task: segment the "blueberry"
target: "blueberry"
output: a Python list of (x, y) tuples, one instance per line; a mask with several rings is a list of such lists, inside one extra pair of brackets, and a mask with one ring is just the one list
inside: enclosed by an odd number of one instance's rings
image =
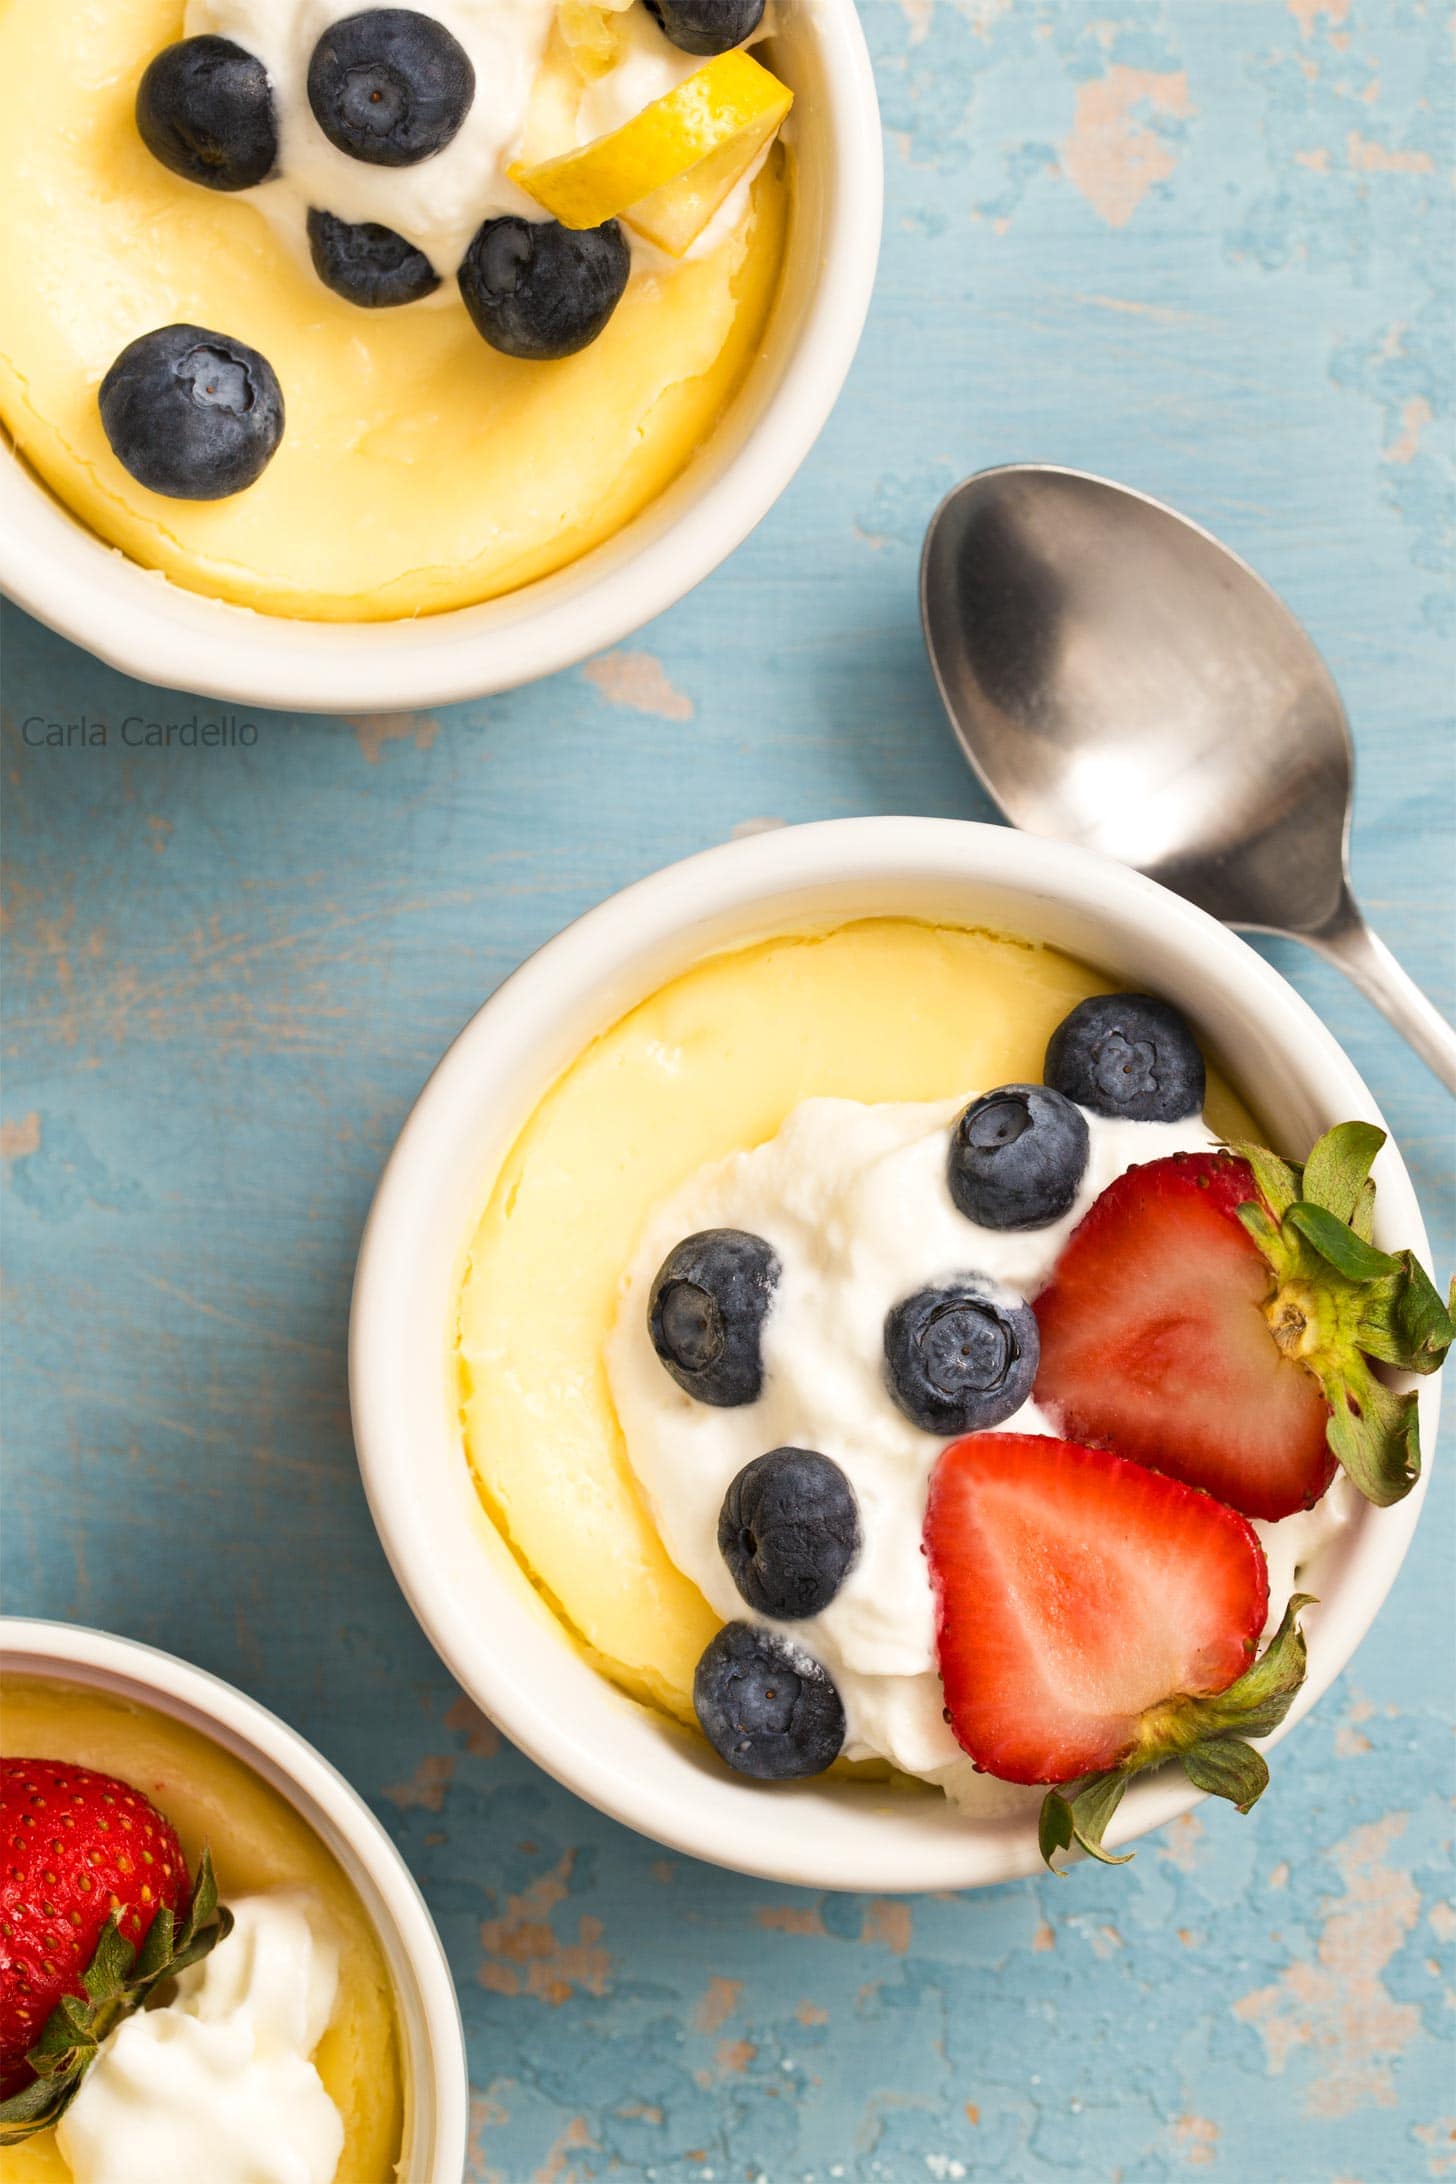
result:
[(983, 1227), (1004, 1231), (1042, 1228), (1058, 1220), (1071, 1208), (1087, 1167), (1090, 1133), (1082, 1111), (1059, 1093), (1038, 1085), (1013, 1084), (999, 1088), (972, 1103), (961, 1116), (952, 1135), (948, 1165), (949, 1192), (959, 1212)]
[(383, 308), (413, 303), (432, 293), (441, 283), (426, 255), (397, 232), (376, 222), (349, 223), (330, 213), (312, 208), (307, 215), (307, 230), (314, 269), (322, 283), (345, 300), (362, 308)]
[(681, 50), (703, 57), (715, 56), (743, 42), (757, 30), (764, 14), (765, 0), (645, 0), (648, 10), (670, 41)]
[(259, 184), (271, 173), (277, 161), (278, 141), (268, 76), (262, 61), (228, 39), (209, 34), (183, 39), (163, 49), (146, 68), (138, 88), (134, 117), (143, 142), (159, 163), (188, 180), (219, 191), (239, 191)]
[(455, 137), (474, 103), (475, 71), (463, 47), (441, 23), (410, 9), (377, 8), (350, 15), (326, 29), (313, 50), (307, 80), (309, 102), (322, 131), (340, 151), (363, 162), (388, 167), (410, 166), (439, 153)]
[(1192, 1031), (1181, 1014), (1164, 1001), (1147, 995), (1125, 993), (1089, 998), (1076, 1006), (1053, 1034), (1047, 1049), (1044, 1070), (1046, 1083), (1093, 1113), (1141, 1121), (1178, 1121), (1202, 1109), (1205, 1089), (1205, 1065)]
[(282, 439), (285, 419), (282, 393), (273, 369), (259, 352), (229, 336), (181, 323), (142, 335), (122, 352), (102, 382), (98, 398), (103, 429), (119, 461), (143, 486), (172, 498), (203, 501), (223, 499), (256, 483)]
[(486, 343), (507, 355), (531, 361), (559, 360), (586, 347), (600, 336), (622, 296), (630, 271), (630, 249), (617, 221), (591, 229), (570, 230), (551, 220), (535, 221), (509, 216), (487, 220), (475, 235), (459, 271), (459, 286), (469, 314)]
[(700, 1401), (716, 1407), (734, 1407), (756, 1401), (762, 1386), (761, 1334), (781, 1268), (769, 1243), (745, 1231), (721, 1229), (695, 1233), (673, 1248), (654, 1279), (649, 1302), (649, 1330), (656, 1353), (677, 1384)]
[(814, 1450), (781, 1446), (751, 1461), (731, 1483), (724, 1500), (718, 1525), (718, 1545), (742, 1598), (759, 1614), (782, 1620), (797, 1620), (816, 1615), (831, 1603), (857, 1555), (860, 1544), (858, 1509), (851, 1485), (838, 1464)]
[(1009, 1299), (978, 1277), (966, 1276), (940, 1287), (918, 1292), (894, 1308), (886, 1320), (885, 1343), (890, 1392), (902, 1410), (923, 1430), (945, 1437), (992, 1428), (1015, 1413), (1031, 1393), (1039, 1357), (1038, 1327), (1032, 1308), (1021, 1299)]
[(761, 1780), (789, 1780), (820, 1774), (840, 1755), (846, 1732), (845, 1714), (837, 1689), (821, 1663), (774, 1633), (740, 1622), (726, 1625), (704, 1650), (694, 1677), (694, 1706), (701, 1729), (720, 1757), (736, 1772)]

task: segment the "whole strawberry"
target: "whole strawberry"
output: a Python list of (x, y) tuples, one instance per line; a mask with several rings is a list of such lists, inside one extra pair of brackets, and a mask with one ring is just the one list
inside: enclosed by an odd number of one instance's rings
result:
[(144, 2000), (151, 1987), (207, 1953), (231, 1922), (221, 1911), (206, 1854), (194, 1889), (174, 1828), (140, 1791), (113, 1777), (58, 1761), (11, 1757), (0, 1761), (0, 2145), (56, 2120), (107, 2032)]

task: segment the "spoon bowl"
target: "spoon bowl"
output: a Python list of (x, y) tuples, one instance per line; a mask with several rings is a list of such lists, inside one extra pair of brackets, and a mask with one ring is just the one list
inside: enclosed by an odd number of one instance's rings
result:
[(1354, 760), (1349, 724), (1335, 682), (1310, 638), (1266, 583), (1208, 533), (1159, 502), (1100, 478), (1047, 465), (1011, 465), (983, 472), (955, 487), (931, 520), (922, 563), (922, 617), (933, 671), (963, 753), (1006, 817), (1026, 831), (1092, 847), (1150, 875), (1230, 925), (1298, 936), (1338, 963), (1456, 1091), (1456, 1036), (1365, 924), (1350, 888), (1347, 857)]

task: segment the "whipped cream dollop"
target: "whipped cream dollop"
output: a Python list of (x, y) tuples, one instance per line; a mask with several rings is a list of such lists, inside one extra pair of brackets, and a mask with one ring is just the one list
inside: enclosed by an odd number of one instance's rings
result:
[[(1031, 1231), (991, 1231), (967, 1219), (952, 1202), (946, 1178), (949, 1135), (971, 1095), (943, 1102), (869, 1105), (824, 1097), (801, 1103), (769, 1142), (704, 1168), (653, 1212), (630, 1267), (605, 1363), (628, 1454), (668, 1554), (723, 1618), (764, 1623), (814, 1655), (835, 1679), (847, 1716), (846, 1758), (883, 1758), (899, 1771), (937, 1783), (967, 1809), (985, 1815), (1036, 1802), (1042, 1793), (978, 1775), (947, 1726), (935, 1647), (935, 1602), (921, 1540), (929, 1477), (945, 1441), (906, 1418), (884, 1384), (884, 1327), (889, 1310), (913, 1293), (972, 1272), (1030, 1299), (1044, 1286), (1069, 1235), (1099, 1194), (1131, 1166), (1218, 1143), (1200, 1117), (1173, 1124), (1131, 1122), (1088, 1113), (1089, 1164), (1072, 1207), (1057, 1223)], [(718, 1548), (718, 1518), (728, 1485), (748, 1462), (779, 1445), (817, 1448), (847, 1474), (858, 1501), (863, 1545), (835, 1599), (817, 1617), (780, 1625), (748, 1609)], [(755, 1403), (721, 1410), (693, 1400), (665, 1372), (648, 1335), (648, 1296), (666, 1254), (687, 1235), (718, 1227), (741, 1228), (768, 1240), (782, 1268), (763, 1332), (764, 1389)], [(1255, 1524), (1269, 1560), (1271, 1629), (1276, 1626), (1301, 1571), (1350, 1515), (1344, 1474), (1315, 1508), (1274, 1525)], [(1033, 1399), (1002, 1425), (1006, 1432), (1054, 1433)]]
[(135, 2014), (110, 2036), (56, 2129), (59, 2148), (77, 2184), (276, 2184), (332, 2184), (344, 2146), (343, 2122), (310, 2059), (329, 2026), (339, 1985), (339, 1955), (315, 1899), (303, 1892), (282, 1892), (233, 1900), (234, 1930), (201, 1963), (180, 1974), (172, 2003)]
[[(443, 149), (412, 167), (384, 167), (354, 159), (331, 143), (315, 120), (307, 94), (308, 65), (321, 34), (334, 23), (358, 12), (358, 0), (188, 0), (184, 32), (226, 37), (263, 61), (270, 80), (279, 145), (277, 168), (267, 181), (239, 195), (257, 206), (292, 254), (308, 262), (307, 215), (314, 208), (352, 224), (372, 222), (392, 229), (423, 251), (443, 283), (419, 307), (461, 306), (454, 277), (479, 226), (503, 214), (542, 220), (543, 208), (510, 179), (507, 168), (519, 151), (561, 0), (427, 0), (421, 10), (455, 36), (475, 71), (475, 98), (457, 134)], [(620, 57), (603, 75), (583, 85), (574, 113), (569, 102), (551, 111), (551, 157), (606, 135), (705, 64), (672, 46), (640, 3), (613, 16)], [(685, 255), (699, 257), (725, 240), (745, 211), (756, 164)], [(644, 271), (673, 262), (627, 228), (634, 255)]]

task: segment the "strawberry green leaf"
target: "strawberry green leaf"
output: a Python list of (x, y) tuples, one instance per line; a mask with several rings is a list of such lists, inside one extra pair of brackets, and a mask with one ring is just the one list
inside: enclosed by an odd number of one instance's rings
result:
[(54, 2088), (47, 2076), (38, 2076), (0, 2104), (0, 2146), (17, 2144), (54, 2120), (48, 2112), (55, 2098)]
[(1296, 1592), (1289, 1600), (1275, 1636), (1251, 1667), (1213, 1704), (1222, 1705), (1242, 1736), (1264, 1736), (1282, 1723), (1307, 1674), (1307, 1645), (1299, 1620), (1305, 1609), (1318, 1604), (1315, 1596)]
[(1238, 1207), (1238, 1218), (1271, 1265), (1278, 1265), (1283, 1250), (1281, 1233), (1278, 1225), (1264, 1205), (1251, 1201)]
[(114, 1912), (100, 1935), (92, 1961), (82, 1980), (91, 2003), (99, 2007), (112, 2001), (121, 1993), (134, 1964), (136, 1953), (134, 1946), (121, 1932), (118, 1917)]
[(1300, 1172), (1268, 1149), (1253, 1144), (1233, 1143), (1230, 1149), (1250, 1166), (1262, 1197), (1278, 1222), (1285, 1211), (1300, 1198), (1302, 1189)]
[(172, 1978), (208, 1956), (219, 1941), (226, 1938), (231, 1931), (234, 1922), (231, 1913), (224, 1909), (218, 1912), (215, 1924), (199, 1933), (177, 1950), (162, 1976)]
[(1390, 1276), (1398, 1270), (1398, 1261), (1357, 1236), (1346, 1223), (1315, 1203), (1301, 1202), (1291, 1207), (1285, 1217), (1286, 1223), (1293, 1226), (1335, 1270), (1351, 1282), (1359, 1284)]
[(1409, 1493), (1421, 1474), (1418, 1405), (1414, 1392), (1398, 1393), (1377, 1380), (1360, 1359), (1339, 1378), (1325, 1383), (1332, 1410), (1327, 1432), (1330, 1447), (1360, 1493), (1377, 1507), (1391, 1506)]
[(1181, 1756), (1184, 1771), (1195, 1787), (1229, 1801), (1242, 1813), (1247, 1813), (1268, 1785), (1269, 1771), (1266, 1761), (1252, 1746), (1235, 1737), (1213, 1738), (1192, 1747)]
[(1376, 1188), (1373, 1178), (1367, 1177), (1360, 1190), (1349, 1223), (1356, 1235), (1366, 1242), (1371, 1242), (1373, 1235)]
[(1060, 1789), (1049, 1790), (1042, 1805), (1039, 1821), (1039, 1846), (1046, 1865), (1061, 1877), (1065, 1871), (1054, 1863), (1054, 1852), (1070, 1848), (1073, 1840), (1089, 1855), (1103, 1864), (1119, 1865), (1131, 1862), (1132, 1852), (1115, 1856), (1102, 1848), (1103, 1836), (1124, 1795), (1129, 1777), (1119, 1770), (1090, 1777), (1070, 1798)]
[[(218, 1895), (210, 1848), (204, 1846), (186, 1920), (179, 1941), (181, 1947), (189, 1949), (201, 1931), (213, 1924), (219, 1915)], [(225, 1920), (224, 1935), (231, 1930), (232, 1921), (230, 1913), (221, 1913)]]
[(1408, 1250), (1397, 1255), (1397, 1272), (1386, 1281), (1372, 1285), (1363, 1301), (1357, 1333), (1360, 1347), (1367, 1355), (1419, 1375), (1438, 1370), (1456, 1337), (1452, 1314), (1422, 1266)]
[(1304, 1167), (1302, 1196), (1306, 1201), (1331, 1213), (1340, 1223), (1350, 1223), (1369, 1178), (1374, 1159), (1386, 1141), (1386, 1132), (1367, 1122), (1351, 1121), (1332, 1128), (1316, 1142)]
[(78, 2052), (98, 2045), (91, 2027), (89, 2006), (83, 1999), (64, 1995), (48, 2017), (35, 2047), (30, 2050), (27, 2059), (36, 2070), (51, 2074), (63, 2063)]
[(1117, 1855), (1106, 1852), (1102, 1846), (1103, 1836), (1126, 1791), (1128, 1777), (1115, 1772), (1092, 1777), (1071, 1801), (1071, 1811), (1075, 1838), (1082, 1849), (1102, 1863), (1118, 1865), (1131, 1862), (1132, 1852)]
[(1274, 1638), (1240, 1678), (1224, 1691), (1204, 1698), (1179, 1698), (1145, 1716), (1144, 1748), (1153, 1747), (1160, 1758), (1175, 1753), (1184, 1758), (1193, 1747), (1216, 1739), (1267, 1735), (1281, 1723), (1304, 1680), (1307, 1667), (1307, 1646), (1298, 1621), (1305, 1608), (1316, 1604), (1312, 1595), (1297, 1593), (1291, 1597)]
[(171, 1962), (174, 1950), (175, 1920), (171, 1910), (164, 1907), (157, 1915), (147, 1935), (135, 1967), (135, 1975), (138, 1981), (150, 1982)]
[(1059, 1877), (1064, 1877), (1064, 1870), (1055, 1864), (1055, 1852), (1070, 1848), (1074, 1837), (1074, 1824), (1070, 1805), (1060, 1790), (1053, 1788), (1046, 1793), (1039, 1813), (1038, 1836), (1040, 1853), (1046, 1866)]

